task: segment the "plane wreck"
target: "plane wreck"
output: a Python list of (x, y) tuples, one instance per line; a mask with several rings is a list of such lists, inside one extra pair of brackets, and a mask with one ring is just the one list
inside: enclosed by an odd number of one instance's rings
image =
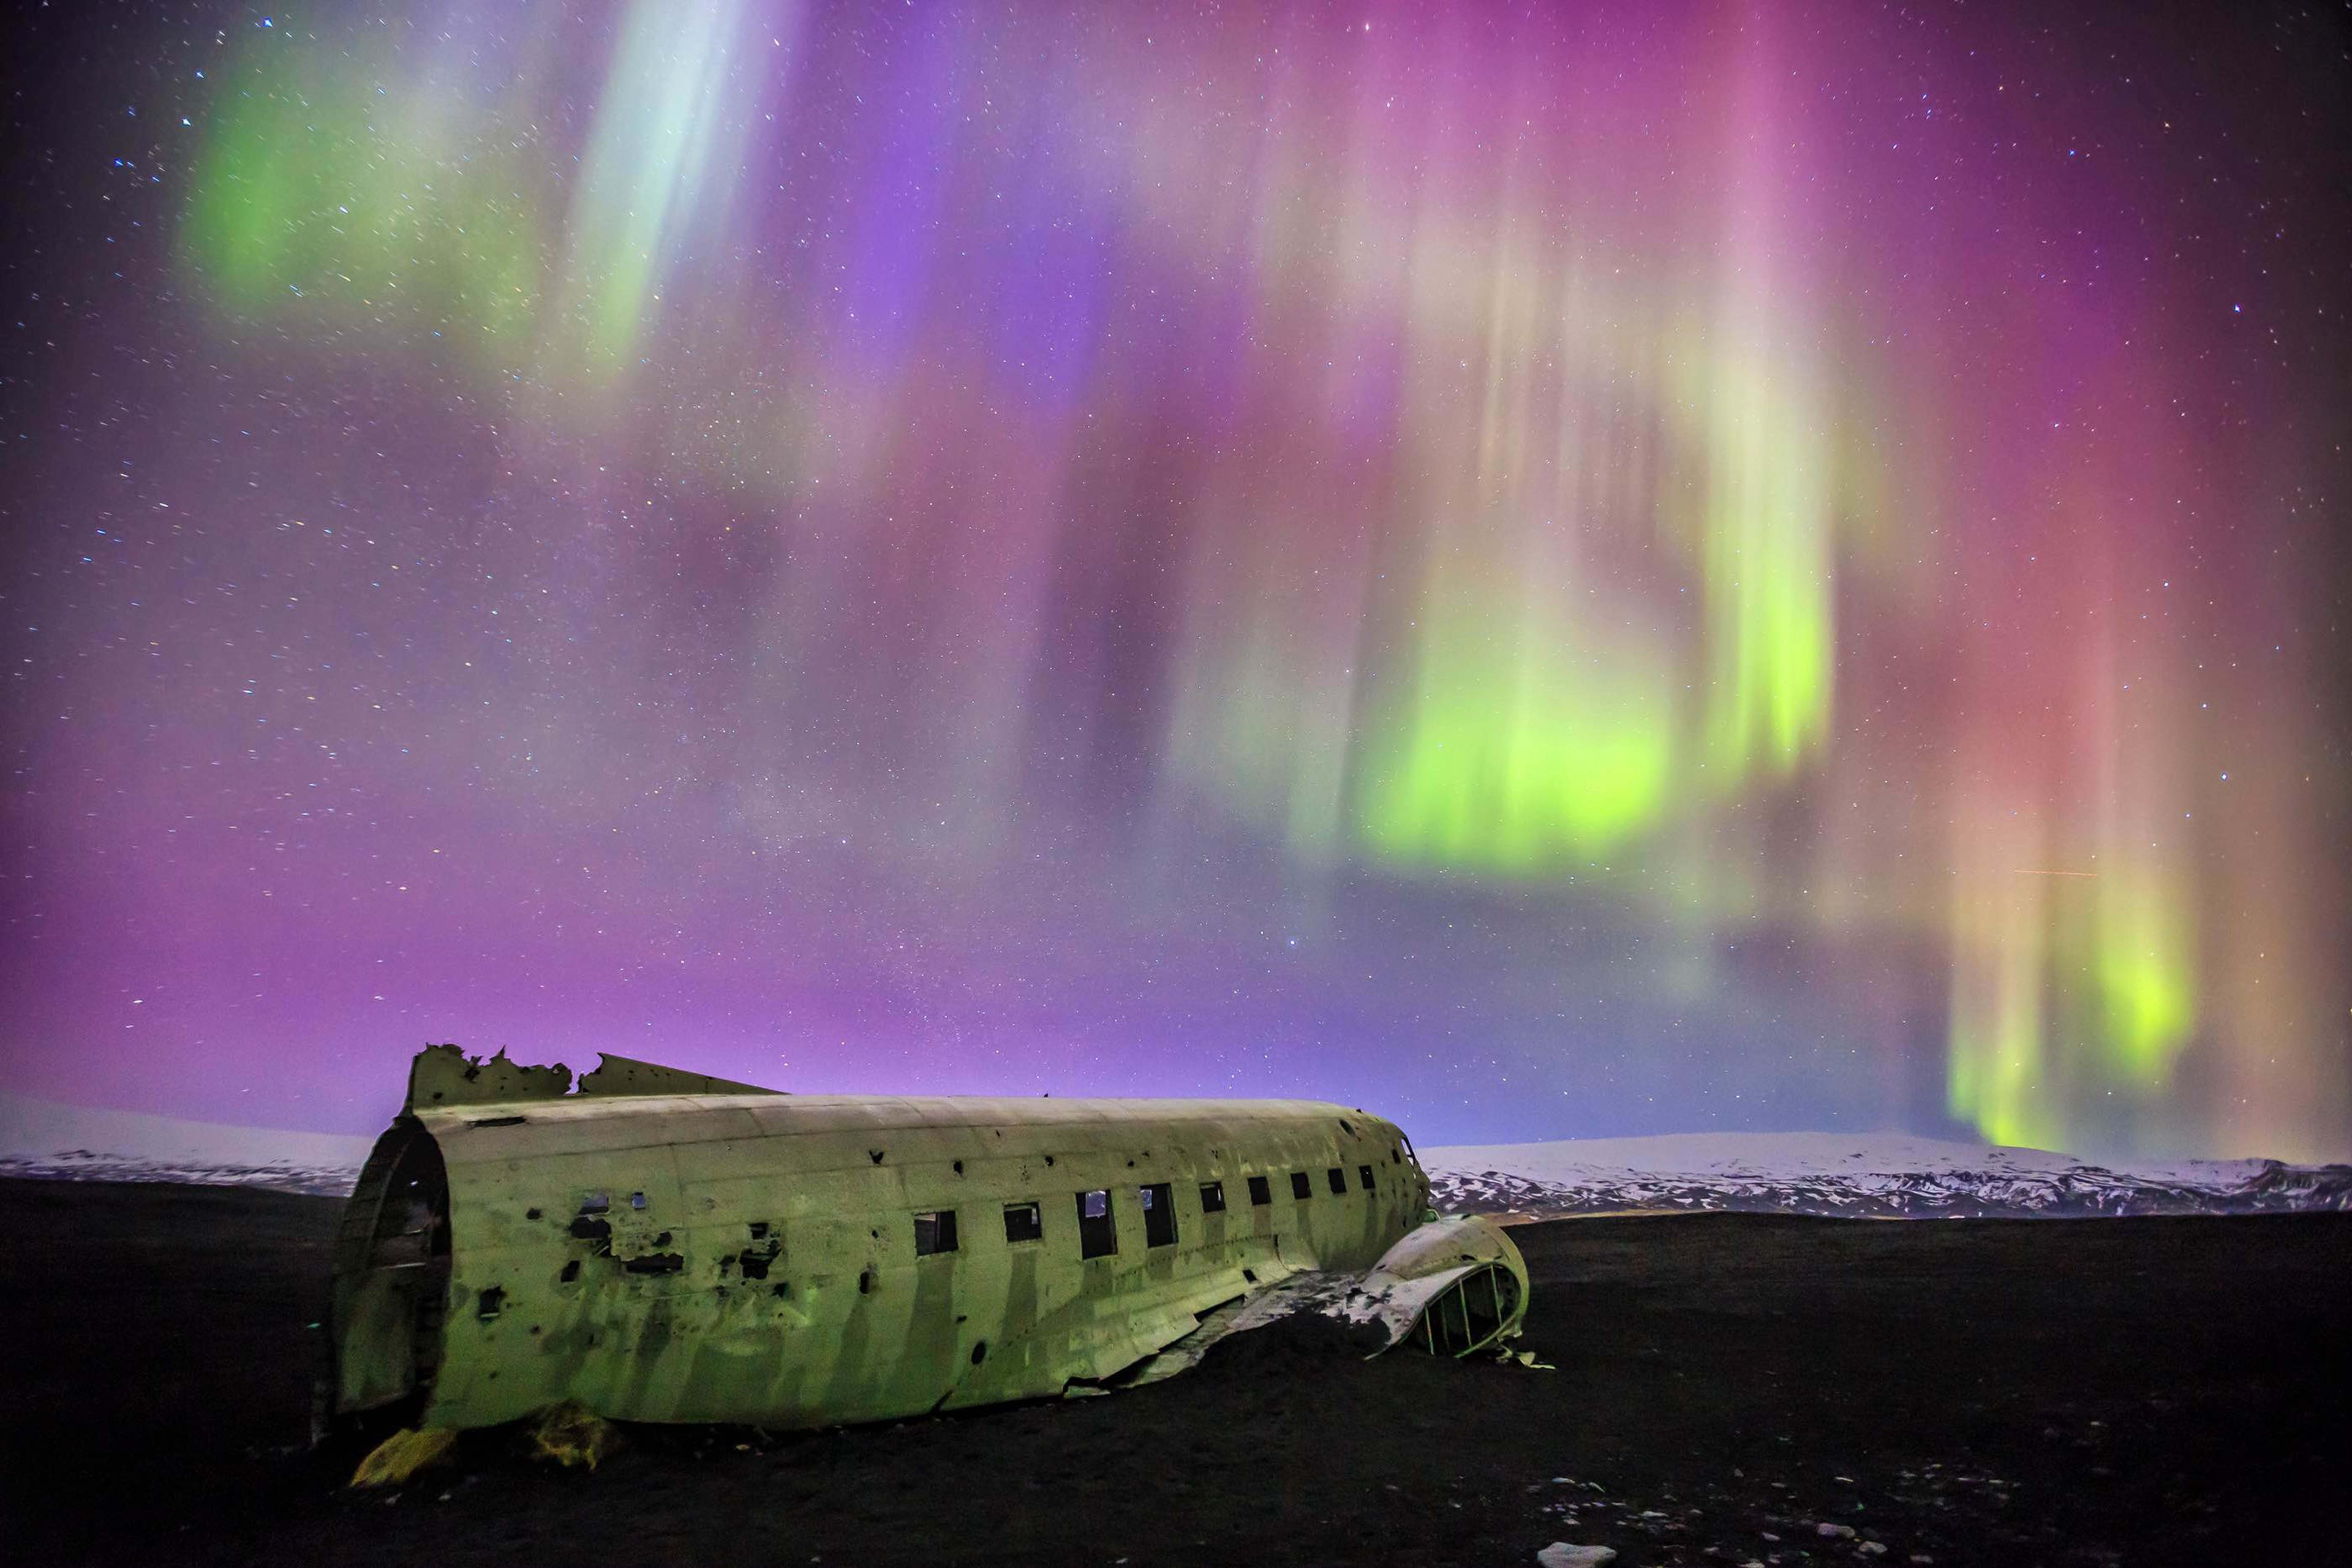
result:
[(404, 1110), (378, 1142), (348, 1205), (336, 1244), (324, 1414), (338, 1420), (376, 1411), (432, 1430), (494, 1426), (568, 1402), (613, 1420), (813, 1427), (1064, 1394), (1180, 1370), (1208, 1340), (1260, 1319), (1282, 1299), (1384, 1328), (1390, 1345), (1461, 1356), (1516, 1336), (1528, 1299), (1525, 1264), (1501, 1227), (1475, 1217), (1434, 1221), (1425, 1176), (1399, 1127), (1370, 1113), (1326, 1102), (797, 1096), (609, 1056), (573, 1088), (569, 1069), (475, 1059), (439, 1045), (415, 1058)]

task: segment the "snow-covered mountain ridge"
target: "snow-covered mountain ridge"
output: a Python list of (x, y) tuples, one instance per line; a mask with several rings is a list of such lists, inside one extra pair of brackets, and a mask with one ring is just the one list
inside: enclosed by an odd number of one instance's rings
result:
[[(1893, 1134), (1775, 1133), (1679, 1135), (1422, 1150), (1441, 1212), (1514, 1213), (1533, 1217), (1632, 1210), (1722, 1210), (1879, 1217), (2054, 1216), (2139, 1214), (2220, 1214), (2352, 1209), (2352, 1165), (2294, 1166), (2266, 1159), (2105, 1166), (2039, 1150), (1965, 1144)], [(236, 1127), (0, 1096), (0, 1176), (248, 1185), (329, 1195), (348, 1194), (373, 1142), (369, 1138)]]
[(212, 1185), (247, 1185), (329, 1195), (350, 1193), (373, 1141), (363, 1137), (237, 1127), (118, 1110), (88, 1109), (12, 1096), (0, 1096), (0, 1175), (100, 1181), (161, 1181)]
[(2103, 1165), (2041, 1150), (1962, 1143), (1892, 1134), (1766, 1133), (1685, 1135), (1504, 1145), (1439, 1147), (1421, 1152), (1441, 1212), (1509, 1212), (1532, 1217), (1625, 1211), (1720, 1210), (1868, 1217), (2060, 1217), (2086, 1215), (2231, 1214), (2352, 1209), (2352, 1165), (2294, 1166), (2274, 1160), (2189, 1161)]

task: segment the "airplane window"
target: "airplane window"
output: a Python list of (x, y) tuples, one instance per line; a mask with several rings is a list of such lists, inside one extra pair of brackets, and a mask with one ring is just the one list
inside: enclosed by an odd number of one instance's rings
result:
[(1291, 1175), (1291, 1184), (1295, 1200), (1304, 1201), (1311, 1197), (1311, 1183), (1307, 1172), (1294, 1172)]
[(1369, 1164), (1361, 1164), (1358, 1167), (1360, 1188), (1365, 1191), (1371, 1191), (1374, 1187), (1373, 1168)]
[(1041, 1240), (1043, 1233), (1041, 1205), (1034, 1201), (1008, 1204), (1004, 1207), (1005, 1236), (1008, 1244)]
[(1098, 1189), (1076, 1194), (1080, 1232), (1082, 1259), (1114, 1255), (1117, 1250), (1115, 1221), (1110, 1206), (1108, 1190)]
[(1328, 1170), (1328, 1180), (1330, 1191), (1335, 1195), (1345, 1195), (1347, 1189), (1344, 1169), (1338, 1167), (1334, 1167)]
[(1202, 1183), (1200, 1189), (1201, 1205), (1204, 1214), (1223, 1212), (1226, 1206), (1221, 1182)]
[(1269, 1179), (1263, 1175), (1253, 1175), (1246, 1178), (1252, 1205), (1265, 1205), (1272, 1203)]
[(1145, 1216), (1147, 1247), (1171, 1246), (1178, 1239), (1171, 1184), (1156, 1184), (1139, 1187), (1139, 1195)]
[(917, 1213), (914, 1216), (916, 1254), (921, 1256), (955, 1252), (958, 1248), (956, 1217), (954, 1210)]

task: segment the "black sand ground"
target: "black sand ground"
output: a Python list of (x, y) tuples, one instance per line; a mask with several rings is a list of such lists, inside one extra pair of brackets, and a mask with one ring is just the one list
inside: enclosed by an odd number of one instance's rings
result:
[(771, 1441), (751, 1433), (632, 1428), (630, 1448), (593, 1476), (532, 1468), (500, 1433), (472, 1437), (455, 1468), (385, 1498), (340, 1490), (351, 1457), (303, 1455), (309, 1353), (334, 1202), (219, 1188), (0, 1182), (9, 1223), (0, 1259), (0, 1330), (8, 1399), (0, 1553), (16, 1562), (514, 1564), (987, 1563), (1528, 1564), (1552, 1540), (1614, 1546), (1625, 1568), (1649, 1563), (2224, 1564), (2352, 1562), (2352, 1425), (2345, 1333), (2352, 1216), (1880, 1223), (1723, 1215), (1559, 1221), (1517, 1231), (1535, 1279), (1527, 1345), (1558, 1370), (1350, 1358), (1312, 1329), (1241, 1337), (1189, 1376), (1107, 1397)]

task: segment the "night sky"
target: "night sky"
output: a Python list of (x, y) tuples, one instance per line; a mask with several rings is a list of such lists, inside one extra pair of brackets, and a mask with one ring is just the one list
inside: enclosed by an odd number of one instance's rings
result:
[(805, 1091), (1311, 1095), (1377, 1109), (1428, 1143), (1710, 1130), (1903, 1128), (2101, 1153), (2352, 1153), (2352, 639), (2346, 624), (2352, 344), (2352, 23), (2338, 6), (885, 5), (721, 0), (247, 7), (71, 2), (9, 16), (0, 269), (3, 1091), (258, 1125), (373, 1131), (427, 1039), (588, 1068), (602, 1048)]

